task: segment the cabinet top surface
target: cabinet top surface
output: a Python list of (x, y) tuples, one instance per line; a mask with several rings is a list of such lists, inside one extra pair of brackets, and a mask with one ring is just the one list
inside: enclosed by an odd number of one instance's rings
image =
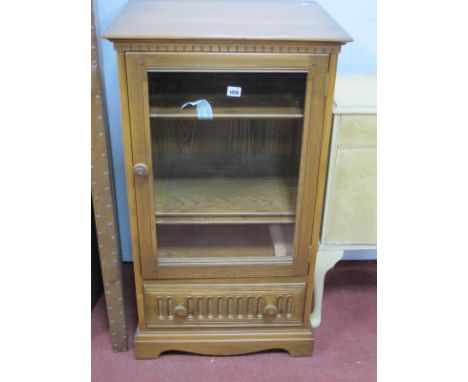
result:
[(353, 41), (350, 37), (316, 2), (293, 0), (201, 0), (197, 1), (189, 0), (130, 0), (104, 34), (104, 38), (111, 40), (237, 40), (300, 41), (343, 43)]

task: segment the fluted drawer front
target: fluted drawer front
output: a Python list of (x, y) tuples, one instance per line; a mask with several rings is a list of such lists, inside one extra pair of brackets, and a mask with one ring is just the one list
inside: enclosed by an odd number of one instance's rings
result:
[(304, 300), (306, 283), (302, 282), (293, 283), (259, 284), (188, 284), (180, 285), (145, 282), (144, 288), (145, 322), (148, 328), (158, 327), (179, 326), (189, 327), (212, 326), (301, 326), (303, 322)]

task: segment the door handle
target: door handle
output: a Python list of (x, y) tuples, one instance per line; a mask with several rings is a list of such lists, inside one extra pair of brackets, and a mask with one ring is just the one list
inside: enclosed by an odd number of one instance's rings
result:
[(146, 164), (142, 163), (138, 163), (134, 165), (133, 170), (134, 175), (138, 177), (143, 178), (147, 176), (148, 174), (148, 168)]

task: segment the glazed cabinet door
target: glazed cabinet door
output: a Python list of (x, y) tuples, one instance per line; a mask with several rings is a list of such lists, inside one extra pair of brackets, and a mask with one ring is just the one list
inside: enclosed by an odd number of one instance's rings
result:
[(322, 133), (328, 55), (300, 55), (180, 53), (127, 53), (125, 57), (128, 90), (131, 157), (126, 159), (133, 178), (129, 183), (129, 195), (135, 199), (134, 240), (138, 240), (139, 257), (143, 278), (206, 278), (307, 275), (308, 270)]

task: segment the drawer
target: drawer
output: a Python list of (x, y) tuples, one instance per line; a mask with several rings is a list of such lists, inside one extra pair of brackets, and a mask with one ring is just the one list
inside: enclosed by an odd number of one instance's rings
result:
[(338, 146), (376, 146), (377, 122), (377, 116), (370, 114), (353, 114), (351, 115), (341, 115), (340, 128), (338, 142)]
[(221, 326), (234, 327), (257, 326), (302, 326), (303, 320), (306, 282), (276, 283), (256, 283), (242, 284), (238, 283), (178, 284), (151, 282), (144, 282), (144, 308), (145, 324), (147, 328), (168, 327), (217, 327)]
[(376, 173), (377, 153), (377, 148), (339, 148), (337, 151), (334, 176), (329, 184), (331, 188), (327, 202), (327, 215), (325, 219), (323, 239), (323, 244), (334, 245), (375, 245), (376, 241), (377, 191)]

